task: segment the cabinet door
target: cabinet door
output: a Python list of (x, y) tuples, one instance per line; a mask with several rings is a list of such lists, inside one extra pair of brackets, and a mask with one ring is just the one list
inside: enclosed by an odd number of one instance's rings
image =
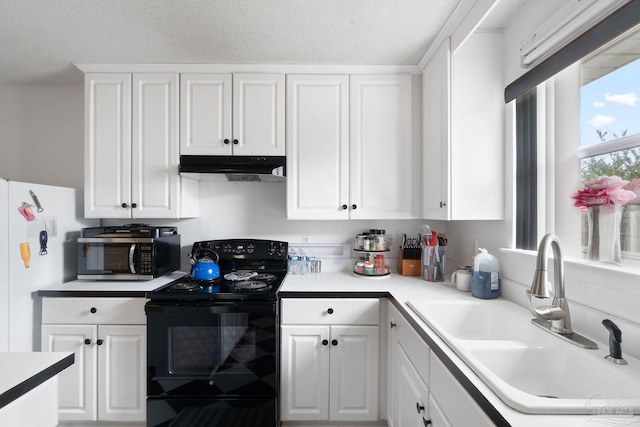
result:
[(479, 427), (486, 427), (495, 425), (487, 416), (483, 410), (441, 361), (438, 357), (430, 357), (430, 377), (431, 391), (433, 398), (438, 404), (450, 424), (456, 426), (471, 425)]
[(133, 102), (132, 127), (133, 131), (132, 148), (132, 197), (131, 202), (133, 218), (174, 218), (179, 216), (179, 189), (180, 179), (178, 171), (179, 165), (178, 126), (178, 75), (173, 73), (141, 73), (133, 75)]
[(394, 362), (396, 367), (396, 393), (392, 404), (395, 410), (396, 421), (394, 425), (405, 427), (424, 427), (424, 423), (423, 418), (428, 420), (429, 408), (429, 391), (427, 387), (416, 370), (411, 363), (407, 355), (400, 345), (396, 345), (396, 357)]
[(388, 427), (396, 427), (396, 414), (397, 410), (394, 404), (394, 398), (398, 392), (397, 389), (397, 379), (396, 354), (398, 346), (397, 342), (398, 336), (397, 332), (398, 320), (400, 316), (399, 312), (391, 302), (387, 300), (387, 344), (386, 348), (387, 354), (387, 391), (386, 395), (387, 409), (387, 423)]
[(287, 215), (288, 219), (349, 219), (349, 161), (349, 142), (348, 77), (343, 75), (287, 75), (287, 88)]
[(429, 418), (431, 421), (431, 427), (451, 427), (451, 425), (448, 421), (442, 410), (434, 399), (431, 394), (429, 397)]
[(97, 350), (96, 346), (97, 326), (93, 325), (42, 325), (41, 351), (62, 352), (73, 352), (76, 356), (73, 364), (58, 375), (59, 419), (64, 421), (97, 420), (96, 372), (97, 366)]
[(413, 158), (412, 119), (412, 92), (410, 75), (357, 75), (350, 78), (350, 219), (412, 219)]
[[(449, 188), (450, 182), (449, 159), (450, 131), (450, 38), (447, 38), (435, 53), (423, 73), (423, 181), (423, 218), (445, 220), (450, 218)], [(466, 179), (474, 179), (468, 175)]]
[(127, 73), (87, 73), (85, 77), (85, 198), (85, 218), (130, 218), (130, 209), (121, 207), (123, 203), (131, 204), (131, 75)]
[(180, 74), (180, 155), (232, 155), (232, 150), (232, 94), (232, 74)]
[(471, 35), (451, 56), (451, 185), (450, 191), (451, 219), (458, 220), (499, 220), (504, 218), (504, 111), (502, 68), (502, 34), (498, 32), (479, 32)]
[(377, 326), (331, 326), (330, 379), (330, 420), (335, 421), (372, 421), (378, 419), (378, 411), (379, 341), (378, 337), (379, 331)]
[(233, 155), (256, 155), (285, 156), (284, 124), (285, 82), (284, 74), (234, 74), (233, 79)]
[(98, 384), (99, 384), (98, 395), (99, 402), (98, 418), (103, 421), (145, 421), (146, 417), (146, 326), (140, 325), (99, 325), (98, 336), (103, 342), (99, 347)]
[(282, 333), (281, 358), (281, 420), (286, 421), (319, 420), (328, 420), (329, 416), (329, 326), (293, 326), (285, 325), (280, 328)]

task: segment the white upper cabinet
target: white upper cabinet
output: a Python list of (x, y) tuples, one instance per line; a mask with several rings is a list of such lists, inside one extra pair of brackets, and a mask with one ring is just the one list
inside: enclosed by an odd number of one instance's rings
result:
[[(85, 75), (85, 218), (112, 217), (118, 218), (124, 214), (123, 203), (130, 203), (131, 197), (131, 73), (93, 73)], [(130, 207), (125, 213), (130, 215)]]
[(232, 135), (232, 74), (186, 74), (182, 73), (180, 77), (180, 154), (205, 155), (215, 154), (226, 155), (231, 154), (232, 147), (229, 142)]
[(289, 219), (348, 219), (349, 182), (349, 80), (347, 75), (288, 75), (287, 80), (287, 211)]
[(449, 157), (450, 120), (450, 40), (448, 37), (438, 49), (426, 67), (423, 73), (423, 203), (423, 217), (427, 219), (450, 220), (449, 195), (450, 172)]
[(179, 176), (178, 115), (178, 75), (174, 73), (90, 73), (85, 76), (85, 133), (85, 218), (174, 218), (198, 214), (190, 203), (190, 212), (180, 209), (189, 196), (195, 194), (197, 187)]
[(502, 68), (502, 34), (497, 32), (478, 32), (472, 34), (455, 52), (451, 52), (450, 39), (444, 41), (423, 72), (423, 218), (446, 220), (498, 220), (504, 218), (504, 110)]
[(180, 155), (246, 155), (285, 156), (284, 123), (285, 74), (240, 73), (230, 74), (198, 73), (183, 73), (180, 77), (180, 121), (181, 125), (180, 144)]
[(412, 169), (412, 92), (410, 75), (351, 75), (350, 83), (350, 219), (412, 219), (412, 186), (413, 182)]
[(410, 75), (287, 75), (287, 211), (289, 219), (412, 219), (412, 84)]

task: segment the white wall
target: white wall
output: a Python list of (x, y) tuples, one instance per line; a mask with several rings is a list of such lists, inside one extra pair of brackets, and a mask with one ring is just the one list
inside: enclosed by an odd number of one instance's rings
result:
[(0, 138), (2, 150), (0, 156), (0, 177), (16, 181), (22, 181), (79, 188), (83, 188), (83, 145), (83, 85), (66, 85), (0, 85)]
[[(567, 296), (570, 305), (574, 329), (602, 342), (607, 342), (608, 334), (600, 322), (608, 317), (619, 325), (625, 336), (623, 350), (636, 357), (640, 357), (640, 312), (636, 309), (640, 299), (640, 289), (637, 285), (639, 273), (637, 268), (608, 266), (600, 264), (587, 264), (581, 260), (579, 242), (572, 241), (570, 236), (578, 236), (579, 210), (558, 215), (554, 206), (572, 206), (569, 196), (579, 186), (578, 162), (574, 153), (579, 129), (571, 124), (577, 123), (576, 110), (566, 103), (577, 105), (575, 85), (571, 82), (577, 72), (575, 67), (570, 67), (545, 90), (547, 112), (546, 121), (548, 128), (540, 137), (545, 138), (548, 144), (546, 156), (550, 171), (546, 179), (545, 191), (546, 229), (539, 232), (555, 232), (562, 237), (565, 260), (565, 279)], [(476, 221), (452, 222), (447, 224), (447, 233), (452, 247), (466, 246), (470, 238), (478, 238), (480, 246), (487, 246), (500, 259), (503, 296), (526, 306), (525, 290), (529, 287), (535, 270), (535, 254), (524, 255), (497, 249), (512, 247), (513, 235), (513, 216), (515, 172), (509, 162), (513, 163), (514, 153), (514, 104), (506, 105), (505, 154), (508, 163), (505, 172), (506, 192), (505, 197), (505, 221), (486, 222)], [(505, 86), (527, 71), (520, 67), (519, 45), (522, 40), (558, 9), (557, 0), (537, 0), (528, 3), (518, 15), (512, 18), (504, 29), (505, 51)], [(568, 260), (567, 253), (576, 258)], [(575, 169), (575, 175), (566, 171)], [(556, 172), (561, 178), (556, 180)]]

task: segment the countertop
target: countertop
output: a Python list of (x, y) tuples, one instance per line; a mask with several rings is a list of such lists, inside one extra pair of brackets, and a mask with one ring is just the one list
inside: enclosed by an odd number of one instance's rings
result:
[[(448, 282), (428, 282), (419, 277), (401, 276), (393, 273), (389, 277), (372, 279), (354, 275), (349, 271), (335, 271), (312, 275), (288, 275), (279, 292), (280, 298), (308, 298), (329, 297), (333, 298), (374, 297), (388, 297), (411, 324), (467, 391), (494, 421), (498, 425), (509, 425), (521, 427), (545, 425), (569, 427), (602, 424), (620, 423), (631, 424), (640, 422), (640, 415), (621, 419), (600, 414), (588, 415), (530, 415), (519, 412), (506, 405), (456, 354), (406, 303), (410, 300), (455, 300), (474, 299), (469, 292), (460, 292)], [(175, 272), (167, 276), (144, 282), (100, 281), (76, 280), (37, 291), (39, 296), (79, 296), (144, 297), (144, 294), (180, 277), (187, 273)], [(608, 346), (605, 342), (600, 346)]]
[(145, 297), (145, 294), (169, 283), (187, 274), (186, 272), (180, 271), (176, 271), (167, 275), (147, 281), (137, 281), (75, 280), (55, 285), (42, 289), (38, 290), (37, 295), (41, 297)]
[(74, 353), (48, 352), (5, 352), (0, 354), (0, 408), (2, 408), (56, 375), (74, 363)]

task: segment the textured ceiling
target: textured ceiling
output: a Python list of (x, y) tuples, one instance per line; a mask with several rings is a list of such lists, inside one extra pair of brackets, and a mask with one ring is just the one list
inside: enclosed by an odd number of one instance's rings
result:
[(196, 63), (229, 64), (238, 63), (414, 65), (418, 63), (460, 0), (0, 0), (0, 84), (74, 84), (82, 82), (82, 74), (71, 64), (76, 63)]

